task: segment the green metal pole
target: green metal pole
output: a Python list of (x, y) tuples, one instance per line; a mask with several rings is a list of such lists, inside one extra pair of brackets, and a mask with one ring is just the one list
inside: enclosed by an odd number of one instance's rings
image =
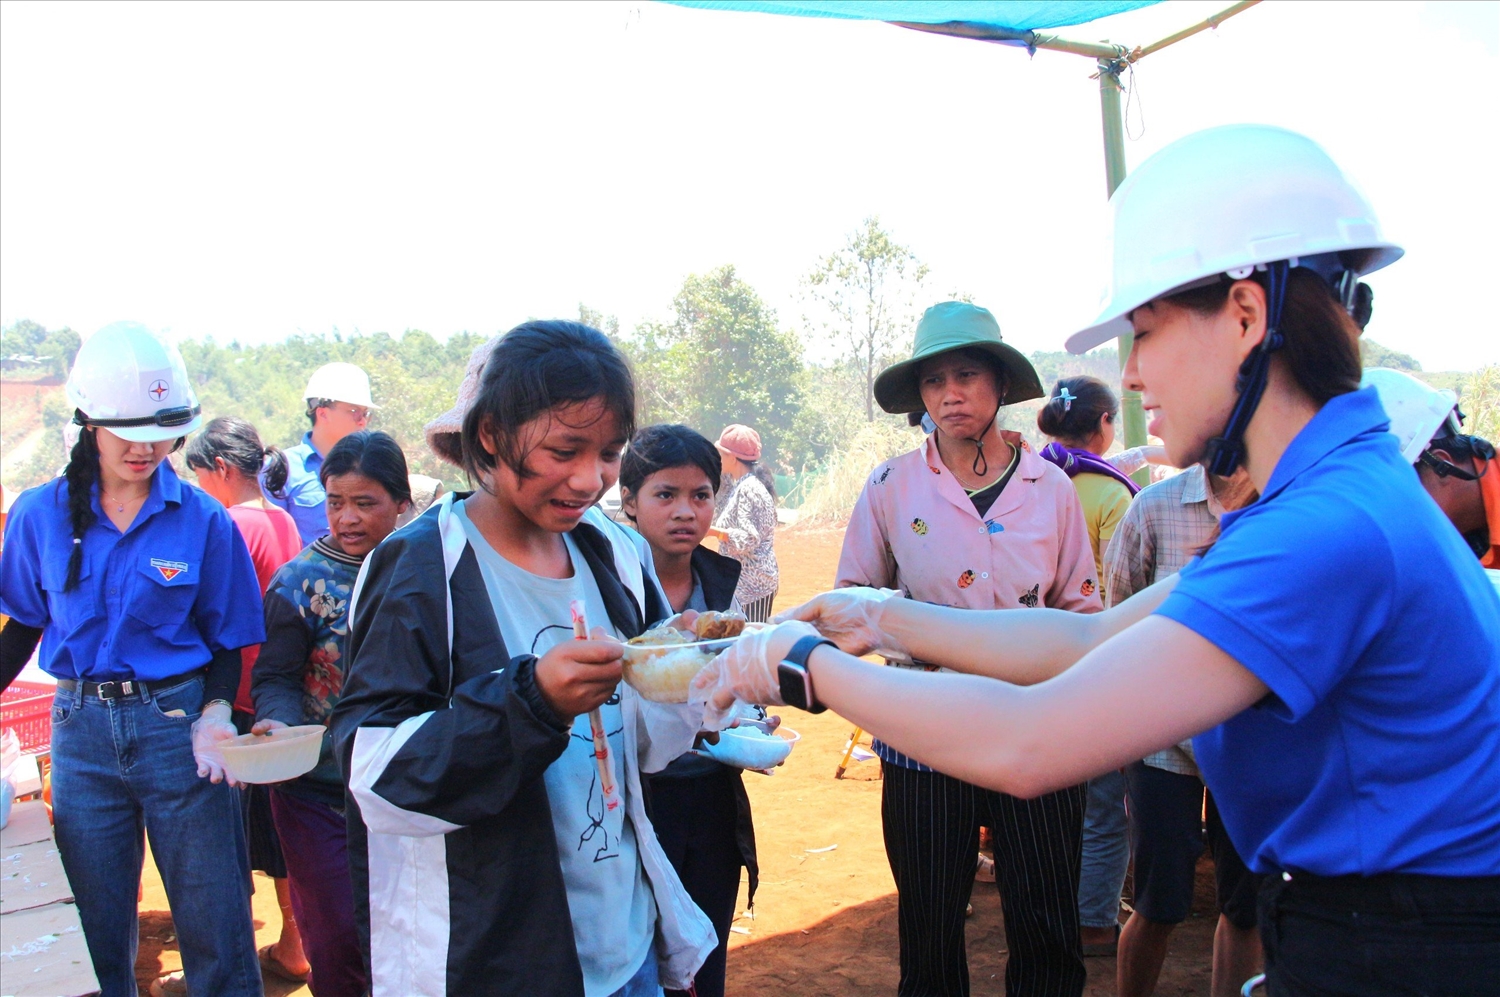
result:
[[(1107, 187), (1107, 196), (1111, 196), (1126, 177), (1122, 106), (1119, 73), (1125, 64), (1118, 60), (1101, 58), (1098, 62)], [(1139, 392), (1122, 390), (1121, 402), (1125, 447), (1145, 446), (1147, 440), (1145, 420)], [(1133, 338), (1129, 332), (1118, 338), (1119, 363), (1122, 371), (1132, 348)], [(1143, 486), (1149, 483), (1149, 469), (1143, 468), (1132, 477)]]

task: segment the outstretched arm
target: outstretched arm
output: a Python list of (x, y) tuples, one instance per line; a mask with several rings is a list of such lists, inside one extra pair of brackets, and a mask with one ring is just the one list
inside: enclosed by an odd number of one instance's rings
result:
[[(1025, 687), (970, 675), (937, 674), (873, 665), (824, 645), (807, 659), (816, 699), (902, 753), (957, 778), (1025, 798), (1079, 783), (1214, 726), (1260, 701), (1269, 690), (1260, 680), (1215, 645), (1175, 621), (1153, 616), (1098, 646), (1059, 676)], [(750, 700), (779, 701), (774, 666), (806, 628), (789, 625), (748, 640), (722, 654), (694, 683), (720, 697), (733, 693)], [(1005, 615), (1032, 615), (1012, 610)]]
[(1176, 585), (1176, 576), (1171, 576), (1102, 613), (1084, 614), (1052, 609), (980, 611), (942, 607), (903, 598), (888, 590), (850, 588), (824, 594), (776, 618), (809, 622), (852, 655), (863, 655), (878, 649), (944, 665), (952, 669), (1027, 686), (1058, 675), (1096, 647), (1152, 614)]

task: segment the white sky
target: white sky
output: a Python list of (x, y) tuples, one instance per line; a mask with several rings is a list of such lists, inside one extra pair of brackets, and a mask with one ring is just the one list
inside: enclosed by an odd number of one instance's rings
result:
[[(932, 299), (959, 288), (996, 312), (1007, 338), (1025, 350), (1058, 349), (1069, 324), (1097, 303), (1104, 188), (1097, 85), (1088, 59), (925, 35), (882, 24), (683, 9), (654, 3), (487, 4), (44, 4), (8, 1), (0, 9), (0, 322), (25, 318), (87, 332), (124, 317), (188, 336), (264, 343), (298, 331), (500, 331), (529, 316), (574, 316), (580, 300), (633, 323), (666, 314), (684, 275), (731, 261), (794, 328), (800, 325), (797, 279), (872, 212), (933, 267)], [(1416, 356), (1427, 369), (1470, 368), (1500, 359), (1500, 323), (1489, 291), (1500, 268), (1495, 81), (1500, 75), (1500, 3), (1294, 3), (1269, 0), (1219, 28), (1145, 59), (1135, 70), (1142, 106), (1131, 106), (1130, 165), (1192, 130), (1233, 121), (1270, 121), (1313, 135), (1362, 185), (1408, 257), (1370, 280), (1378, 296), (1371, 337)], [(1061, 33), (1144, 44), (1229, 4), (1177, 0)]]

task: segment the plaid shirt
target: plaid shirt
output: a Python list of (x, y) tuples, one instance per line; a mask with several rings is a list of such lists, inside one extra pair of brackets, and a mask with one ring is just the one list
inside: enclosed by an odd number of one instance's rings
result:
[[(1136, 497), (1115, 532), (1105, 557), (1105, 588), (1111, 605), (1122, 601), (1159, 580), (1177, 572), (1196, 556), (1196, 551), (1213, 537), (1219, 518), (1210, 507), (1206, 473), (1196, 465), (1175, 476), (1146, 487)], [(1153, 753), (1144, 759), (1146, 765), (1180, 774), (1199, 776), (1190, 739), (1176, 746)]]

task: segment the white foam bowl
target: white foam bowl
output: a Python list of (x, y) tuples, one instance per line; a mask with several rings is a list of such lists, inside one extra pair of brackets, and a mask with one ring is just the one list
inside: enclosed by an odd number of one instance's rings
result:
[(755, 726), (741, 726), (720, 730), (718, 744), (704, 744), (702, 750), (715, 760), (723, 764), (746, 769), (770, 769), (783, 762), (791, 752), (794, 743), (791, 739), (773, 734), (767, 734)]
[(304, 725), (273, 730), (266, 734), (245, 734), (222, 742), (220, 747), (227, 771), (239, 782), (258, 784), (276, 783), (296, 778), (312, 770), (318, 763), (326, 727), (322, 725)]

